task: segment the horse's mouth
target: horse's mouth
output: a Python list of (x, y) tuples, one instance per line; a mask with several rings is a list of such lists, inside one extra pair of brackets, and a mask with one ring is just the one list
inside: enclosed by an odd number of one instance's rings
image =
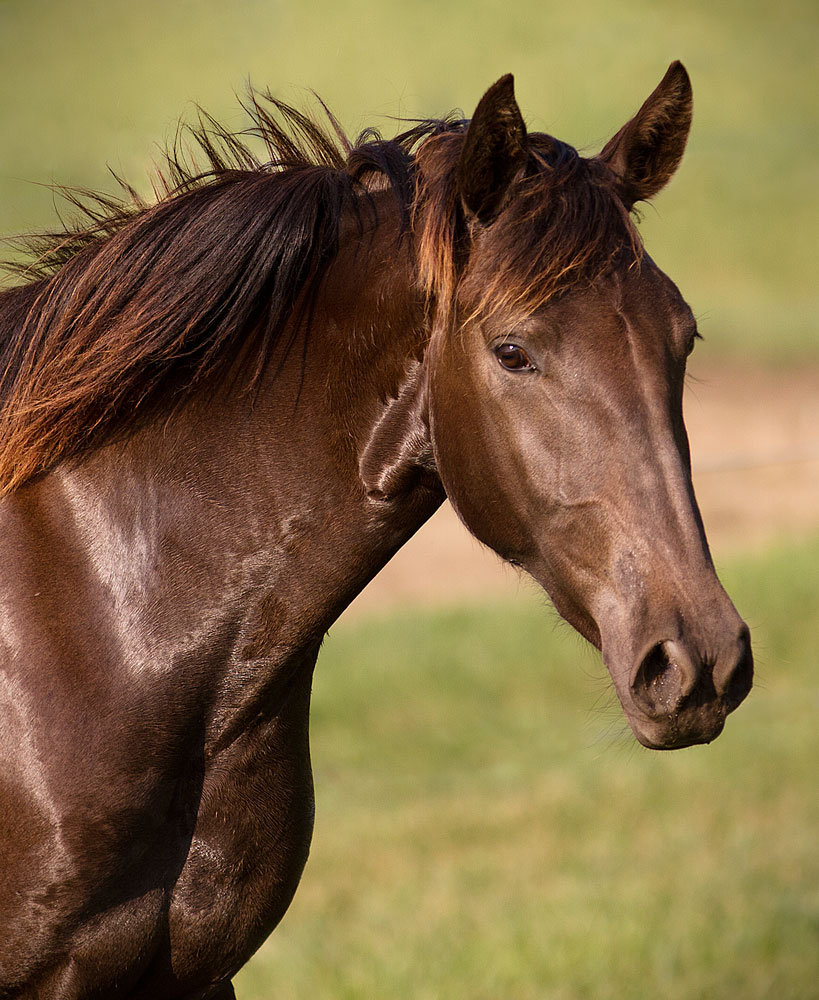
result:
[(715, 702), (710, 705), (700, 706), (693, 710), (676, 711), (664, 716), (651, 718), (638, 710), (625, 711), (625, 715), (636, 738), (644, 747), (654, 750), (674, 750), (696, 745), (710, 743), (720, 735), (724, 727), (727, 714), (726, 708), (719, 702)]

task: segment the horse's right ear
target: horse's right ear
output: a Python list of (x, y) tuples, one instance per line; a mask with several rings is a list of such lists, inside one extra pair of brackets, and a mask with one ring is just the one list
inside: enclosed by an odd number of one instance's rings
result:
[(527, 154), (526, 129), (514, 95), (514, 83), (512, 74), (507, 74), (493, 84), (480, 100), (467, 131), (456, 174), (461, 199), (467, 215), (485, 224), (491, 222), (499, 211), (510, 183), (525, 161)]
[(649, 199), (663, 188), (677, 169), (685, 148), (691, 123), (693, 98), (690, 80), (684, 66), (678, 60), (670, 65), (663, 79), (638, 112), (606, 145), (597, 158), (605, 163), (616, 176), (620, 194), (627, 208), (631, 209), (636, 202)]

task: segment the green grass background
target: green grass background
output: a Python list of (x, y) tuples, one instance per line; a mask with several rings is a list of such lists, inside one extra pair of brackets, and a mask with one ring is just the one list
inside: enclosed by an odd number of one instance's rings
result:
[[(819, 694), (815, 650), (819, 613), (818, 540), (735, 561), (724, 568), (725, 581), (754, 630), (758, 686), (715, 745), (662, 756), (641, 751), (631, 739), (598, 659), (536, 599), (401, 615), (335, 627), (319, 662), (312, 724), (318, 808), (313, 854), (294, 904), (275, 935), (236, 981), (240, 998), (502, 998), (550, 1000), (815, 1000), (819, 995)], [(49, 182), (111, 188), (107, 163), (142, 187), (158, 148), (196, 101), (236, 128), (244, 126), (233, 96), (248, 80), (298, 104), (315, 88), (352, 133), (373, 123), (392, 134), (391, 116), (439, 116), (458, 106), (469, 114), (488, 83), (512, 70), (526, 121), (593, 152), (634, 112), (675, 57), (687, 63), (695, 88), (695, 125), (682, 171), (644, 214), (643, 230), (650, 250), (691, 301), (707, 340), (697, 354), (770, 364), (817, 363), (818, 104), (819, 5), (813, 0), (575, 1), (418, 0), (397, 2), (262, 0), (0, 0), (0, 234), (53, 225), (56, 209)]]
[(519, 100), (528, 123), (594, 152), (638, 108), (674, 57), (685, 60), (695, 86), (695, 123), (688, 154), (678, 177), (645, 213), (644, 229), (650, 250), (681, 286), (696, 311), (712, 352), (781, 363), (819, 358), (816, 234), (819, 230), (819, 118), (816, 95), (819, 6), (815, 0), (617, 0), (512, 0), (503, 4), (484, 0), (236, 0), (0, 0), (0, 234), (48, 224), (55, 216), (52, 195), (32, 182), (109, 186), (106, 163), (141, 184), (156, 150), (195, 100), (238, 128), (243, 124), (232, 96), (248, 79), (296, 103), (308, 100), (311, 87), (323, 96), (351, 132), (375, 123), (391, 134), (390, 116), (438, 116), (458, 106), (470, 114), (484, 89), (503, 72), (515, 72)]
[(476, 1000), (814, 1000), (819, 994), (819, 680), (814, 639), (819, 615), (818, 540), (731, 562), (721, 575), (753, 630), (758, 685), (713, 745), (665, 754), (643, 751), (628, 733), (600, 661), (537, 600), (420, 614), (410, 612), (334, 628), (318, 663), (312, 729), (318, 820), (313, 851), (296, 899), (278, 930), (235, 981), (240, 1000), (271, 998), (472, 998)]

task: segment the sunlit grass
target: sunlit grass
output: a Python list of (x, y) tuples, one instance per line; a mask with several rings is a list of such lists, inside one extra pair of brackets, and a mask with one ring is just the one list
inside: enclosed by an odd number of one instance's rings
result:
[(728, 565), (723, 576), (754, 631), (760, 684), (714, 745), (663, 755), (638, 749), (610, 699), (602, 666), (536, 601), (406, 615), (335, 628), (318, 664), (312, 727), (318, 810), (313, 852), (301, 887), (285, 921), (237, 981), (238, 998), (512, 998), (622, 1000), (752, 1000), (813, 997), (819, 977), (819, 788), (815, 777), (819, 750), (819, 682), (813, 649), (819, 614), (819, 542)]

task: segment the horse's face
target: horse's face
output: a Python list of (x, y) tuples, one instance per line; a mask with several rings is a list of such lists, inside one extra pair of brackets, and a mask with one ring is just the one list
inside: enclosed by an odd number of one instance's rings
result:
[(458, 333), (438, 334), (430, 347), (430, 421), (437, 468), (452, 503), (471, 531), (505, 558), (526, 568), (548, 591), (561, 615), (601, 650), (629, 722), (640, 742), (652, 748), (672, 748), (713, 740), (751, 687), (752, 663), (748, 632), (714, 573), (693, 491), (681, 403), (685, 363), (696, 333), (692, 313), (672, 284), (647, 257), (612, 267), (591, 285), (580, 284), (523, 317), (501, 308), (481, 314), (480, 303), (495, 251), (491, 224), (474, 237), (467, 275), (461, 286)]
[(518, 323), (498, 315), (466, 324), (461, 334), (438, 348), (431, 373), (431, 419), (437, 466), (450, 499), (471, 531), (505, 558), (526, 568), (548, 591), (561, 615), (601, 649), (630, 723), (641, 742), (653, 747), (673, 747), (712, 740), (750, 688), (751, 661), (747, 630), (714, 574), (692, 488), (681, 403), (685, 361), (695, 333), (692, 315), (671, 283), (647, 259), (639, 271), (612, 274), (592, 289), (573, 292)]

